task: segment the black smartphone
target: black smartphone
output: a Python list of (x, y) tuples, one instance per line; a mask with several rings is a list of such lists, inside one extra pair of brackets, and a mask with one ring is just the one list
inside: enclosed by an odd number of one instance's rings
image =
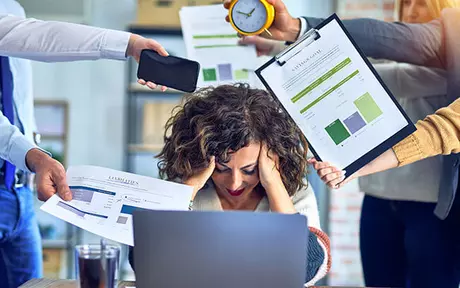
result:
[(196, 90), (197, 82), (199, 76), (200, 66), (198, 62), (183, 58), (174, 56), (161, 56), (155, 50), (145, 49), (141, 52), (137, 75), (137, 77), (146, 81), (150, 81), (156, 84), (165, 86), (185, 92), (193, 92)]

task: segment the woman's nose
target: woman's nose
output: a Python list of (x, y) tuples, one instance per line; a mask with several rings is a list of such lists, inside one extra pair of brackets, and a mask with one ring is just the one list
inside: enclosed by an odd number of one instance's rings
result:
[(241, 188), (242, 180), (241, 174), (237, 172), (236, 172), (232, 174), (232, 177), (229, 189), (233, 190), (237, 190), (237, 189)]

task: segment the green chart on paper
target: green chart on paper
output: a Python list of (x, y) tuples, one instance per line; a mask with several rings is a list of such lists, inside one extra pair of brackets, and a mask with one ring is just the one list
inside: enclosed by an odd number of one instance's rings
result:
[(369, 93), (365, 93), (365, 94), (361, 96), (357, 99), (354, 102), (354, 103), (363, 117), (366, 121), (368, 123), (372, 122), (374, 120), (384, 113), (383, 112)]
[(336, 145), (338, 145), (349, 137), (350, 137), (350, 134), (342, 122), (338, 119), (337, 119), (325, 128), (325, 129), (328, 134), (332, 139)]

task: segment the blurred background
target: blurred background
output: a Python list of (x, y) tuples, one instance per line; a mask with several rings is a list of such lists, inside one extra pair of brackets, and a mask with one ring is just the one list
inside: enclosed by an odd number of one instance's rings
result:
[[(85, 164), (101, 166), (156, 177), (157, 171), (154, 156), (161, 147), (164, 124), (173, 106), (180, 102), (182, 94), (172, 91), (164, 93), (145, 89), (136, 83), (137, 62), (102, 61), (49, 64), (33, 62), (33, 79), (36, 117), (39, 131), (42, 136), (41, 146), (51, 152), (64, 166)], [(173, 55), (185, 57), (185, 48), (181, 33), (178, 12), (181, 6), (214, 4), (222, 2), (213, 0), (115, 0), (20, 0), (28, 17), (49, 20), (59, 20), (134, 32), (157, 40)], [(357, 183), (353, 183), (338, 191), (328, 191), (312, 173), (309, 177), (317, 196), (320, 208), (322, 228), (330, 235), (333, 261), (332, 270), (323, 283), (331, 285), (363, 285), (359, 249), (359, 218), (363, 194), (359, 191)], [(99, 237), (76, 228), (38, 210), (42, 203), (35, 201), (43, 240), (45, 277), (58, 278), (74, 278), (73, 249), (75, 244), (98, 242)], [(305, 16), (326, 17), (336, 12), (341, 18), (370, 17), (390, 21), (394, 20), (394, 0), (284, 0), (293, 16)], [(125, 246), (121, 266), (121, 279), (134, 280), (134, 275), (127, 261), (127, 251)]]

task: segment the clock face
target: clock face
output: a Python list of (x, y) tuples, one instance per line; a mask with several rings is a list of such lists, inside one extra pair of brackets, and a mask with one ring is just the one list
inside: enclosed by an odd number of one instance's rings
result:
[(247, 33), (251, 33), (259, 31), (264, 25), (267, 19), (267, 12), (265, 6), (258, 0), (238, 0), (235, 4), (232, 10), (232, 15), (233, 21), (236, 27), (242, 31)]

